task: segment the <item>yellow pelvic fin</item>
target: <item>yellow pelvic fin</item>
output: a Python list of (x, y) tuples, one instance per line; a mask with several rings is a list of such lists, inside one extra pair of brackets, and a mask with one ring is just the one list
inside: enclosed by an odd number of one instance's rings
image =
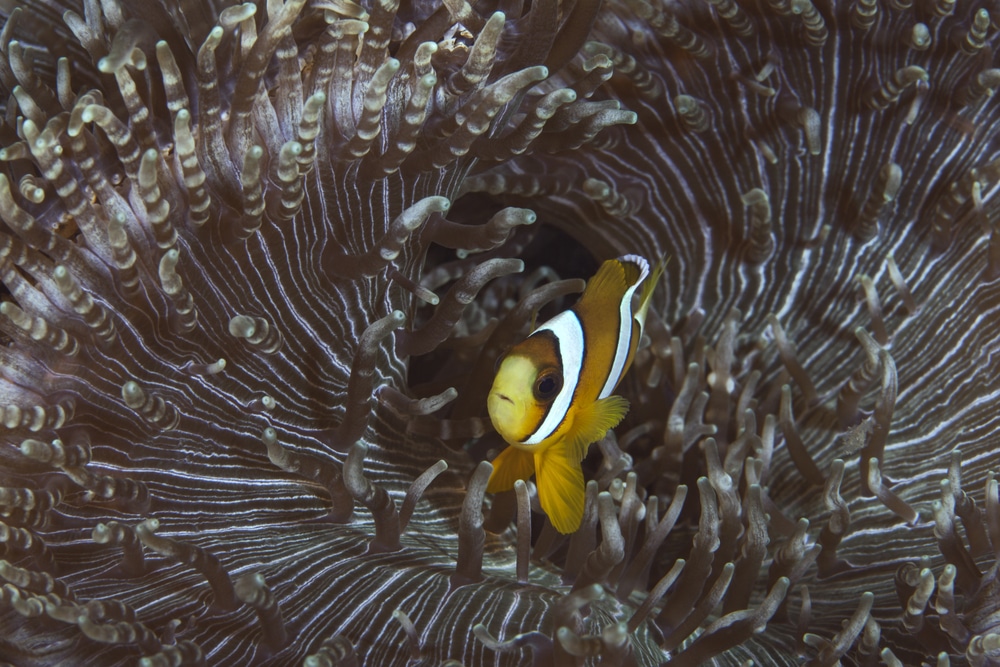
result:
[(578, 458), (573, 458), (567, 441), (564, 439), (534, 455), (540, 505), (556, 530), (563, 534), (575, 532), (579, 528), (583, 515), (585, 500), (585, 490), (583, 474)]
[(576, 410), (572, 426), (566, 436), (566, 441), (569, 446), (569, 451), (576, 461), (580, 461), (585, 457), (590, 444), (603, 438), (608, 430), (617, 426), (629, 410), (629, 402), (623, 396), (613, 395), (596, 401), (588, 408)]
[(535, 465), (533, 455), (529, 453), (511, 446), (509, 446), (492, 461), (493, 469), (487, 488), (487, 492), (494, 493), (513, 489), (514, 483), (518, 479), (527, 480), (534, 474)]

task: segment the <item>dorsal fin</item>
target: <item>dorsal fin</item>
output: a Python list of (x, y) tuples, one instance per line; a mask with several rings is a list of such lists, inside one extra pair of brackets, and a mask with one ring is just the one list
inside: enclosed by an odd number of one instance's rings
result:
[(610, 303), (619, 303), (628, 289), (634, 285), (648, 273), (648, 265), (644, 259), (633, 255), (627, 255), (617, 259), (605, 261), (594, 276), (588, 282), (586, 288), (578, 304), (585, 309), (593, 302), (597, 301), (599, 306), (605, 306)]
[(579, 306), (585, 308), (595, 301), (602, 305), (620, 300), (629, 286), (623, 265), (615, 260), (610, 260), (603, 263), (596, 274), (588, 281), (585, 289), (578, 303)]
[[(618, 258), (625, 268), (626, 274), (630, 281), (630, 285), (639, 283), (649, 275), (649, 263), (644, 257), (633, 254), (627, 254)], [(632, 272), (638, 272), (633, 274)]]

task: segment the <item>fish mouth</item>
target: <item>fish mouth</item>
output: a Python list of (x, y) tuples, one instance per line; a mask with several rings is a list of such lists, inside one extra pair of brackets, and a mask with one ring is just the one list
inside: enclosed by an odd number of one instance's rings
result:
[(495, 429), (508, 444), (512, 443), (517, 441), (517, 435), (520, 431), (524, 413), (524, 406), (515, 401), (511, 396), (495, 391), (489, 394), (487, 405), (491, 421)]

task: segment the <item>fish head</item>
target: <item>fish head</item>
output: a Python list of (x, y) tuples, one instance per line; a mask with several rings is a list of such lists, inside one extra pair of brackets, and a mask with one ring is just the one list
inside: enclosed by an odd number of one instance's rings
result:
[(487, 401), (488, 412), (494, 427), (508, 444), (525, 448), (530, 448), (525, 443), (538, 428), (563, 384), (561, 369), (544, 351), (546, 339), (532, 336), (513, 348), (500, 362)]

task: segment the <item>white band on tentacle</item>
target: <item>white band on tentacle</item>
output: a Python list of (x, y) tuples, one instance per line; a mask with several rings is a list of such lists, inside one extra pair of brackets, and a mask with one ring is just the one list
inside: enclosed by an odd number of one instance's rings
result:
[(575, 312), (568, 310), (556, 316), (537, 329), (532, 335), (540, 331), (552, 331), (558, 342), (558, 352), (563, 370), (562, 387), (556, 396), (540, 426), (523, 443), (527, 445), (538, 444), (553, 434), (563, 422), (572, 402), (580, 377), (585, 349), (583, 328)]

